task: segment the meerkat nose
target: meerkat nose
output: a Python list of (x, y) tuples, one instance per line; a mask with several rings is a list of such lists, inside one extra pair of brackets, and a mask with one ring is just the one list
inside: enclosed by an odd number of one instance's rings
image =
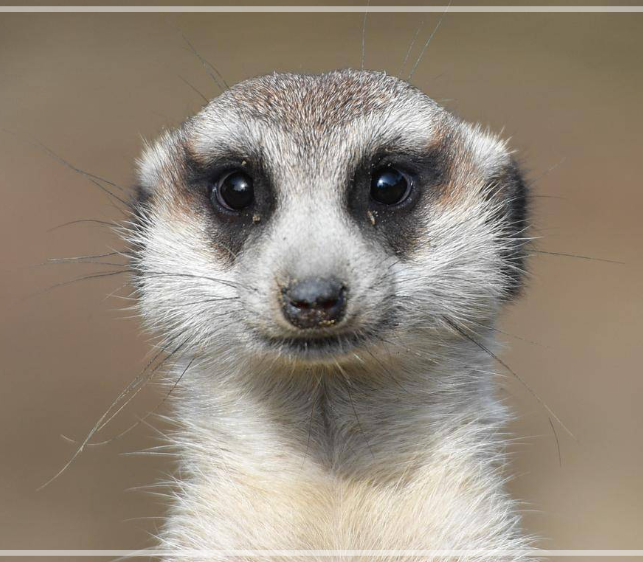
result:
[(346, 304), (346, 288), (339, 280), (332, 278), (310, 278), (294, 282), (282, 289), (282, 297), (281, 302), (284, 315), (289, 322), (296, 327), (301, 329), (330, 327), (338, 323), (344, 315)]

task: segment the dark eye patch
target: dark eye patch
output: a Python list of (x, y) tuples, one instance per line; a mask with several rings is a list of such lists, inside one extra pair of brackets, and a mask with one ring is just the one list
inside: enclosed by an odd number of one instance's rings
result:
[[(349, 180), (349, 187), (347, 193), (347, 202), (350, 213), (366, 233), (383, 241), (398, 255), (408, 254), (421, 240), (419, 215), (428, 211), (431, 204), (440, 194), (440, 186), (448, 182), (448, 160), (443, 150), (431, 149), (423, 152), (399, 151), (392, 149), (383, 149), (358, 165)], [(384, 190), (378, 193), (380, 187)]]
[(220, 154), (210, 160), (197, 159), (189, 156), (186, 159), (186, 176), (185, 187), (191, 194), (192, 206), (206, 218), (214, 248), (222, 247), (227, 262), (241, 251), (247, 239), (265, 226), (275, 208), (275, 200), (274, 191), (261, 157), (231, 152)]

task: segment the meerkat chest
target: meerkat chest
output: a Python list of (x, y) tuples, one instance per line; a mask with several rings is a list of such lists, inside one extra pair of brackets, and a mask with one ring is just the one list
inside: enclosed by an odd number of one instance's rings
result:
[(344, 479), (313, 466), (300, 464), (297, 471), (294, 467), (280, 471), (230, 471), (222, 468), (217, 476), (184, 485), (184, 493), (170, 522), (167, 537), (182, 548), (215, 549), (341, 550), (474, 548), (483, 544), (486, 548), (508, 538), (505, 526), (506, 500), (501, 496), (489, 496), (488, 491), (497, 489), (498, 483), (492, 478), (484, 479), (463, 467), (436, 466), (401, 483), (381, 485), (365, 480)]

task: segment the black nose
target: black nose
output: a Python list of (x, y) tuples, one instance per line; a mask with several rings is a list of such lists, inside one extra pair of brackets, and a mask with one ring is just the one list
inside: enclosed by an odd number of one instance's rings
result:
[(346, 302), (346, 290), (343, 284), (335, 279), (329, 278), (312, 278), (292, 283), (282, 290), (282, 309), (287, 320), (296, 327), (304, 329), (330, 327), (340, 321), (344, 314)]

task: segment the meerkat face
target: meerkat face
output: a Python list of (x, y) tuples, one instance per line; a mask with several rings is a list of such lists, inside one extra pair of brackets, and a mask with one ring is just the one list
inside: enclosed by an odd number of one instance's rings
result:
[(463, 123), (409, 84), (381, 73), (347, 70), (316, 76), (276, 74), (242, 82), (222, 94), (178, 130), (166, 134), (141, 158), (139, 200), (130, 234), (142, 311), (149, 324), (180, 344), (193, 345), (216, 356), (273, 355), (295, 362), (326, 362), (346, 358), (360, 348), (395, 339), (407, 342), (433, 331), (436, 341), (454, 322), (475, 325), (493, 320), (501, 303), (515, 295), (521, 285), (526, 221), (526, 188), (503, 142), (476, 127)]

